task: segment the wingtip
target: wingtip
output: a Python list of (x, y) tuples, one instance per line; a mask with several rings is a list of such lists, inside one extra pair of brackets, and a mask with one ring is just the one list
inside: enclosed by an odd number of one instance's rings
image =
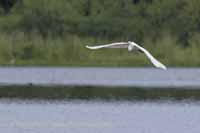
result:
[(164, 66), (160, 67), (161, 69), (166, 70), (167, 70), (167, 67), (163, 65)]
[(92, 50), (98, 49), (98, 48), (91, 46), (86, 45), (85, 47)]
[(163, 70), (167, 70), (166, 66), (164, 69), (163, 67)]
[(85, 47), (89, 49), (91, 49), (91, 47), (87, 45)]
[(163, 70), (167, 70), (167, 67), (161, 63), (159, 62), (160, 63), (155, 65), (154, 63), (154, 65), (158, 68)]

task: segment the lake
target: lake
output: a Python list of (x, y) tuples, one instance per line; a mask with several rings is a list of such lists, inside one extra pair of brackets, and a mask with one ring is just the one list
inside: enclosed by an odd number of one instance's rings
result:
[(118, 86), (125, 87), (139, 87), (148, 88), (152, 87), (157, 88), (167, 88), (171, 87), (180, 88), (200, 88), (200, 68), (169, 68), (167, 71), (154, 68), (109, 68), (87, 67), (83, 68), (75, 67), (77, 68), (63, 67), (0, 67), (0, 85), (13, 85), (11, 84), (19, 85), (30, 84), (48, 86), (58, 85), (69, 86), (109, 86), (120, 87)]
[(0, 128), (1, 132), (6, 133), (51, 133), (67, 133), (65, 132), (75, 133), (79, 132), (86, 133), (108, 133), (112, 132), (119, 133), (123, 132), (130, 133), (176, 133), (199, 133), (200, 129), (199, 122), (200, 124), (200, 106), (199, 102), (176, 102), (168, 101), (156, 102), (128, 101), (108, 101), (110, 102), (94, 100), (90, 101), (79, 100), (59, 101), (25, 100), (13, 99), (0, 99)]
[(166, 71), (152, 68), (65, 68), (59, 67), (55, 68), (43, 67), (0, 67), (0, 131), (4, 133), (53, 133), (64, 133), (68, 132), (73, 133), (81, 132), (84, 133), (108, 133), (112, 132), (119, 133), (123, 132), (128, 133), (189, 133), (199, 133), (200, 129), (200, 68), (170, 68)]

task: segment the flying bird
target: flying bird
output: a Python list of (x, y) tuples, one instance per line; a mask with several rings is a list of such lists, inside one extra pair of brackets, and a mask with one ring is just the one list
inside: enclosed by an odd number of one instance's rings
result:
[(92, 46), (88, 46), (87, 44), (86, 48), (94, 50), (96, 49), (107, 48), (128, 48), (128, 51), (131, 51), (138, 50), (144, 53), (155, 67), (160, 68), (165, 70), (167, 69), (165, 65), (164, 65), (152, 56), (149, 51), (148, 51), (144, 48), (140, 46), (134, 42), (130, 41), (126, 42), (121, 42), (113, 43), (104, 45)]

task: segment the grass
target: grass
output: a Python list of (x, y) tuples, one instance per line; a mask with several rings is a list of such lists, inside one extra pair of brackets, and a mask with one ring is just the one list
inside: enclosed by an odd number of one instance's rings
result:
[[(145, 55), (138, 52), (132, 53), (127, 52), (127, 49), (113, 49), (89, 50), (85, 48), (85, 45), (101, 44), (118, 41), (125, 41), (122, 39), (107, 40), (105, 39), (101, 40), (101, 39), (89, 37), (81, 37), (74, 35), (65, 35), (65, 37), (59, 38), (53, 38), (49, 37), (44, 39), (36, 34), (27, 35), (22, 32), (18, 32), (10, 34), (0, 33), (0, 65), (33, 66), (115, 66), (119, 67), (126, 66), (124, 67), (145, 66), (153, 66), (146, 57)], [(190, 45), (187, 47), (183, 47), (177, 43), (176, 39), (169, 35), (165, 35), (155, 41), (148, 38), (144, 40), (143, 46), (149, 50), (157, 59), (168, 66), (179, 67), (177, 66), (186, 67), (196, 67), (200, 66), (200, 59), (199, 61), (200, 54), (199, 50), (200, 46), (197, 44), (200, 42), (199, 35), (195, 35), (190, 41)]]

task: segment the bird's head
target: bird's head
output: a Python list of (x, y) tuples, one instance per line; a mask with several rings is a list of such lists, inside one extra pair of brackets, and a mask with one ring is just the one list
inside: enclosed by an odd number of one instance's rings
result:
[(128, 49), (129, 52), (133, 50), (135, 46), (133, 44), (131, 41), (128, 41), (129, 44)]
[(130, 45), (129, 44), (128, 49), (129, 52), (133, 50), (134, 49), (134, 45)]

